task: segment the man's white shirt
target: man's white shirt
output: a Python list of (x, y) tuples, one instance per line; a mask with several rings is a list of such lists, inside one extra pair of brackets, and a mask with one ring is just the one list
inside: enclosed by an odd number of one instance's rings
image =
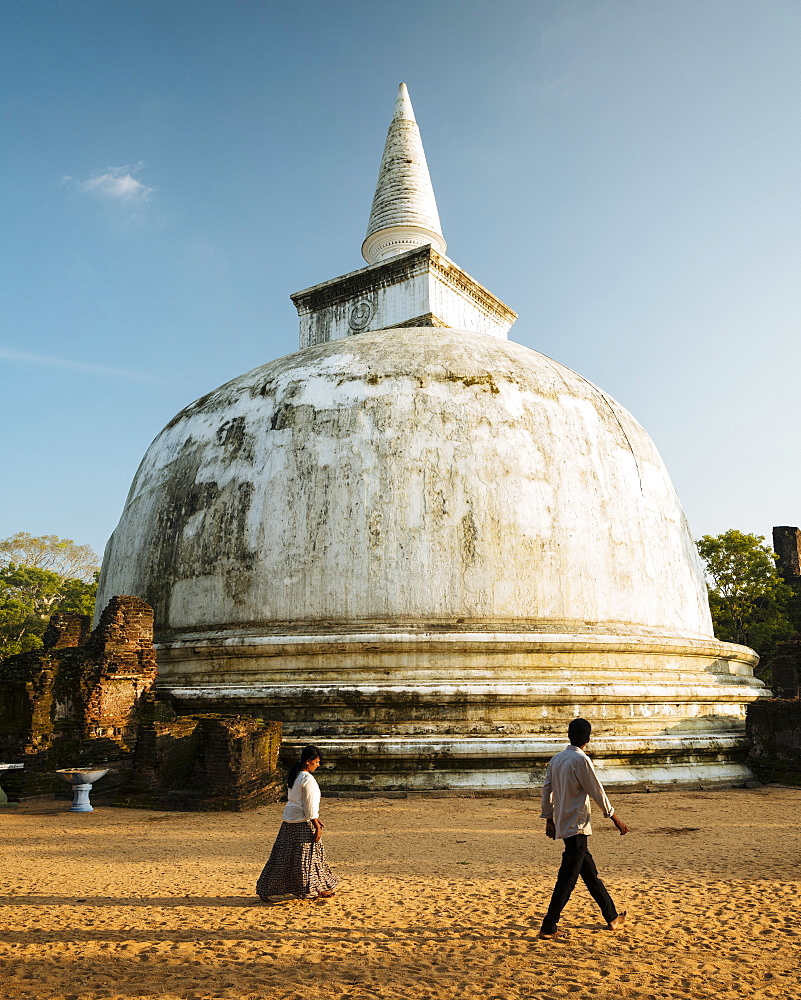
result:
[(552, 758), (548, 765), (542, 793), (542, 805), (541, 818), (554, 820), (557, 840), (580, 834), (588, 835), (592, 833), (590, 821), (590, 802), (591, 798), (602, 810), (605, 817), (611, 817), (614, 811), (598, 778), (591, 760), (580, 748), (570, 745)]

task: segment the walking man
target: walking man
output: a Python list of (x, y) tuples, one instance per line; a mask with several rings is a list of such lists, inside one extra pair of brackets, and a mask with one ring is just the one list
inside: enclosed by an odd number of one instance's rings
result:
[(592, 725), (584, 718), (576, 718), (568, 726), (570, 746), (555, 755), (548, 764), (542, 795), (542, 817), (546, 820), (546, 836), (552, 839), (563, 839), (565, 847), (551, 901), (539, 934), (539, 938), (561, 938), (567, 935), (556, 926), (580, 875), (592, 897), (600, 908), (609, 930), (615, 931), (625, 923), (626, 912), (618, 913), (613, 901), (600, 877), (588, 848), (588, 837), (592, 832), (590, 822), (590, 799), (596, 802), (622, 835), (628, 833), (628, 827), (615, 813), (597, 776), (591, 761), (584, 751), (590, 739)]

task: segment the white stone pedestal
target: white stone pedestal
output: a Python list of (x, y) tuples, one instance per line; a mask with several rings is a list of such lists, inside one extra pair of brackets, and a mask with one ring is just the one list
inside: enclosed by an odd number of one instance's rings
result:
[(64, 780), (73, 785), (74, 792), (72, 805), (69, 811), (82, 813), (94, 811), (89, 799), (89, 795), (93, 784), (108, 773), (108, 769), (85, 770), (73, 769), (59, 769), (56, 773), (60, 775)]

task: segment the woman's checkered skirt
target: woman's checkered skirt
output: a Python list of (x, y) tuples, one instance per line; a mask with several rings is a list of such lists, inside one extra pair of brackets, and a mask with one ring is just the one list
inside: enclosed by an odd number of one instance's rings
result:
[(303, 899), (315, 898), (322, 892), (331, 892), (340, 881), (331, 871), (326, 859), (322, 842), (314, 842), (315, 828), (312, 822), (291, 823), (283, 822), (267, 862), (256, 884), (257, 896), (266, 901), (268, 897), (291, 894)]

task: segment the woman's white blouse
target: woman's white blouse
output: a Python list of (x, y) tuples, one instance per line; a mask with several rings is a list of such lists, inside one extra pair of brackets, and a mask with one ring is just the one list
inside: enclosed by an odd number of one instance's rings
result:
[(292, 787), (288, 792), (288, 800), (283, 812), (282, 818), (284, 822), (295, 823), (307, 821), (318, 818), (321, 793), (315, 778), (307, 771), (300, 771)]

